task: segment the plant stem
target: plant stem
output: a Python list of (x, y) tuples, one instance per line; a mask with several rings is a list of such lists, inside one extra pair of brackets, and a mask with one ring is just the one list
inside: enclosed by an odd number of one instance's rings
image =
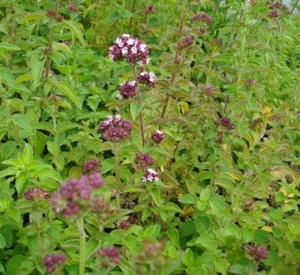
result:
[[(139, 114), (140, 126), (141, 131), (142, 143), (143, 147), (145, 146), (146, 140), (145, 142), (144, 126), (142, 110), (141, 110)], [(142, 88), (138, 87), (137, 92), (137, 102), (140, 107), (142, 105), (141, 94), (141, 89)], [(132, 68), (134, 76), (136, 83), (138, 83), (137, 78), (136, 71), (134, 66), (132, 66)]]
[(120, 190), (119, 173), (119, 142), (115, 143), (115, 153), (114, 151), (115, 157), (115, 171), (116, 185), (116, 189), (115, 193), (116, 197), (117, 209), (120, 209), (120, 193), (119, 188)]
[[(53, 43), (53, 39), (55, 26), (51, 28), (49, 36), (49, 39), (47, 51), (46, 66), (45, 79), (47, 80), (49, 78), (49, 74), (51, 65), (51, 61), (50, 54), (52, 50)], [(60, 0), (56, 0), (55, 4), (54, 13), (54, 18), (57, 18), (58, 14), (59, 4), (60, 4)]]
[(78, 230), (79, 230), (80, 242), (80, 256), (79, 271), (79, 275), (84, 275), (85, 267), (85, 257), (86, 259), (85, 250), (85, 236), (84, 223), (84, 219), (81, 215), (77, 220)]

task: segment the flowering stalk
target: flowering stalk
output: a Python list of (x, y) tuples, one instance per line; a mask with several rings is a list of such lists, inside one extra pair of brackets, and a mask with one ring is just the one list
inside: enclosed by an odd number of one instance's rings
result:
[(115, 161), (115, 172), (116, 184), (115, 189), (116, 187), (115, 195), (116, 193), (116, 198), (117, 208), (120, 209), (120, 193), (119, 188), (120, 190), (119, 173), (119, 156), (118, 158), (119, 152), (119, 143), (117, 142), (113, 145), (115, 145), (114, 149)]
[[(53, 43), (54, 31), (55, 27), (52, 27), (50, 31), (49, 38), (48, 47), (46, 51), (47, 52), (46, 65), (45, 79), (47, 80), (49, 77), (50, 69), (51, 65), (51, 61), (50, 54), (52, 50)], [(60, 0), (56, 0), (55, 5), (54, 11), (53, 13), (53, 17), (57, 18), (58, 14), (59, 4), (60, 4)]]
[(80, 256), (79, 271), (79, 275), (84, 275), (85, 267), (85, 257), (86, 259), (85, 250), (85, 238), (84, 223), (84, 219), (81, 215), (77, 220), (78, 230), (79, 230), (80, 242)]
[[(142, 142), (143, 148), (145, 145), (145, 140), (144, 127), (142, 111), (141, 110), (139, 114), (140, 126), (141, 132)], [(142, 103), (140, 93), (141, 95), (141, 88), (140, 86), (137, 90), (137, 101), (138, 105), (141, 105)], [(136, 82), (138, 81), (135, 68), (133, 65), (132, 68), (134, 76)]]

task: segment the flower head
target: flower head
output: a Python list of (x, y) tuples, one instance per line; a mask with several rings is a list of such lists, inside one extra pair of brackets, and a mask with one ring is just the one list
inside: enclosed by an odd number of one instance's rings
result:
[(157, 83), (156, 80), (156, 76), (153, 72), (147, 73), (146, 71), (142, 71), (137, 77), (138, 82), (146, 85), (151, 87), (155, 87)]
[(189, 36), (187, 37), (182, 39), (178, 44), (179, 48), (184, 48), (189, 46), (193, 44), (194, 40), (195, 39), (191, 36)]
[(132, 98), (136, 95), (136, 91), (137, 83), (134, 81), (127, 81), (124, 83), (120, 84), (118, 88), (120, 92), (119, 95), (119, 96), (122, 100), (123, 97), (125, 99)]
[(154, 181), (156, 182), (160, 179), (157, 177), (158, 173), (153, 169), (149, 168), (145, 171), (147, 172), (142, 176), (142, 181), (145, 182), (154, 182)]
[(151, 136), (155, 143), (160, 143), (165, 137), (162, 131), (158, 130), (153, 134)]
[(73, 216), (79, 214), (80, 210), (83, 209), (90, 200), (91, 196), (92, 190), (96, 188), (100, 188), (104, 183), (101, 174), (97, 172), (87, 176), (83, 175), (78, 179), (72, 179), (67, 182), (61, 184), (60, 190), (56, 191), (52, 199), (52, 205), (53, 211), (57, 214), (61, 214), (64, 216)]
[(152, 165), (153, 165), (155, 161), (154, 160), (149, 154), (150, 153), (137, 153), (135, 157), (134, 162), (140, 170), (141, 169), (145, 169), (147, 166)]
[(28, 200), (36, 201), (34, 200), (38, 199), (50, 199), (51, 197), (51, 192), (47, 191), (44, 190), (39, 187), (36, 187), (28, 190), (24, 193), (24, 197)]
[(249, 254), (253, 256), (256, 262), (258, 263), (262, 260), (260, 259), (266, 259), (267, 257), (267, 247), (263, 246), (251, 246), (247, 249), (249, 253)]
[(200, 14), (196, 14), (192, 19), (194, 21), (202, 21), (207, 23), (211, 23), (213, 20), (213, 18), (209, 16), (205, 13), (198, 13)]
[(47, 254), (44, 259), (43, 261), (43, 265), (47, 268), (47, 273), (52, 273), (56, 271), (57, 267), (61, 265), (65, 262), (67, 258), (65, 254)]
[(109, 262), (110, 260), (110, 263), (119, 264), (120, 262), (120, 258), (119, 260), (120, 253), (118, 249), (114, 246), (111, 246), (107, 248), (100, 248), (97, 252), (100, 256), (105, 257), (106, 257)]
[(114, 142), (116, 142), (127, 139), (130, 136), (132, 128), (132, 123), (127, 121), (123, 120), (120, 115), (116, 115), (115, 117), (110, 117), (106, 120), (100, 123), (99, 128), (99, 129), (102, 133), (102, 137), (106, 140)]
[(99, 170), (98, 166), (99, 166), (101, 162), (100, 159), (91, 159), (93, 160), (88, 160), (85, 164), (83, 168), (83, 174), (88, 174), (90, 172), (97, 172)]
[(137, 38), (133, 37), (128, 34), (123, 34), (123, 35), (115, 40), (114, 45), (109, 48), (109, 57), (114, 61), (121, 60), (119, 59), (125, 58), (129, 63), (134, 64), (139, 64), (143, 65), (148, 63), (148, 58), (149, 52), (145, 43)]

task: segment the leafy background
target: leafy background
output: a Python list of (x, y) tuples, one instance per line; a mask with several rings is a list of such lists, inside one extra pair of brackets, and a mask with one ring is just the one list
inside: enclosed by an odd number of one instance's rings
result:
[[(85, 274), (95, 274), (99, 265), (95, 252), (99, 246), (117, 245), (121, 252), (121, 263), (110, 267), (109, 274), (225, 274), (299, 274), (300, 246), (299, 211), (299, 136), (300, 18), (279, 7), (280, 17), (270, 17), (270, 6), (264, 1), (165, 1), (43, 1), (2, 0), (0, 4), (0, 118), (1, 156), (0, 189), (0, 271), (4, 274), (45, 274), (42, 260), (45, 254), (60, 250), (69, 257), (60, 274), (79, 274), (80, 243), (76, 221), (54, 215), (49, 200), (29, 201), (23, 197), (25, 190), (38, 186), (54, 193), (62, 182), (79, 177), (87, 160), (97, 158), (102, 161), (101, 172), (108, 187), (113, 188), (118, 174), (125, 189), (121, 196), (121, 204), (129, 203), (131, 207), (115, 208), (115, 198), (107, 187), (98, 191), (111, 204), (110, 218), (101, 220), (87, 215), (85, 224), (86, 240)], [(148, 45), (151, 59), (148, 70), (157, 74), (157, 87), (143, 91), (143, 107), (133, 101), (120, 101), (117, 97), (119, 83), (133, 78), (131, 66), (124, 61), (114, 62), (108, 58), (109, 47), (123, 32), (138, 37)], [(97, 126), (110, 115), (118, 113), (135, 124), (131, 138), (119, 144), (119, 166), (117, 171), (113, 144), (102, 139)], [(145, 184), (140, 180), (141, 174), (133, 171), (135, 153), (148, 151), (155, 160), (160, 179), (158, 183)], [(268, 257), (257, 262), (248, 247), (266, 247)], [(139, 112), (143, 113), (147, 145), (142, 145), (138, 120)], [(161, 144), (151, 142), (151, 134), (161, 128), (166, 138)], [(192, 20), (193, 16), (203, 11), (213, 19), (212, 23)], [(119, 229), (119, 222), (131, 218), (132, 226), (127, 230)], [(180, 48), (179, 43), (191, 35), (194, 42), (190, 45)], [(48, 12), (56, 8), (61, 18), (56, 19)], [(222, 118), (228, 118), (232, 127), (222, 125)], [(154, 246), (156, 255), (149, 253)]]

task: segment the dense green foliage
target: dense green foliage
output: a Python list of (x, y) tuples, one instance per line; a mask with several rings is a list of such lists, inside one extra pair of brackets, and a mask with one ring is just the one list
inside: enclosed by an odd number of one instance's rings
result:
[[(262, 1), (216, 0), (193, 1), (153, 0), (104, 1), (100, 0), (48, 1), (2, 0), (0, 4), (0, 213), (0, 273), (10, 275), (21, 274), (47, 274), (43, 261), (47, 254), (65, 254), (68, 258), (53, 274), (160, 274), (245, 274), (300, 274), (300, 229), (299, 225), (300, 183), (300, 121), (299, 117), (300, 75), (300, 16), (291, 14), (282, 4)], [(101, 159), (100, 169), (105, 184), (91, 194), (104, 199), (97, 214), (90, 210), (86, 201), (76, 217), (67, 217), (53, 211), (53, 201), (41, 193), (29, 198), (28, 191), (38, 187), (54, 194), (63, 182), (80, 178), (86, 163), (94, 159)], [(136, 80), (140, 67), (123, 60), (112, 61), (109, 57), (109, 49), (122, 34), (129, 34), (145, 42), (149, 50), (150, 62), (142, 68), (156, 74), (155, 88), (139, 84), (137, 98), (118, 99), (118, 87), (122, 82)], [(130, 137), (120, 142), (104, 140), (98, 124), (115, 114), (134, 124)], [(140, 152), (149, 154), (156, 161), (152, 168), (158, 172), (159, 181), (143, 182), (144, 169), (138, 169), (135, 157)], [(120, 252), (120, 261), (106, 262), (97, 251), (111, 246), (117, 247)], [(157, 144), (151, 136), (160, 129), (166, 138)]]

